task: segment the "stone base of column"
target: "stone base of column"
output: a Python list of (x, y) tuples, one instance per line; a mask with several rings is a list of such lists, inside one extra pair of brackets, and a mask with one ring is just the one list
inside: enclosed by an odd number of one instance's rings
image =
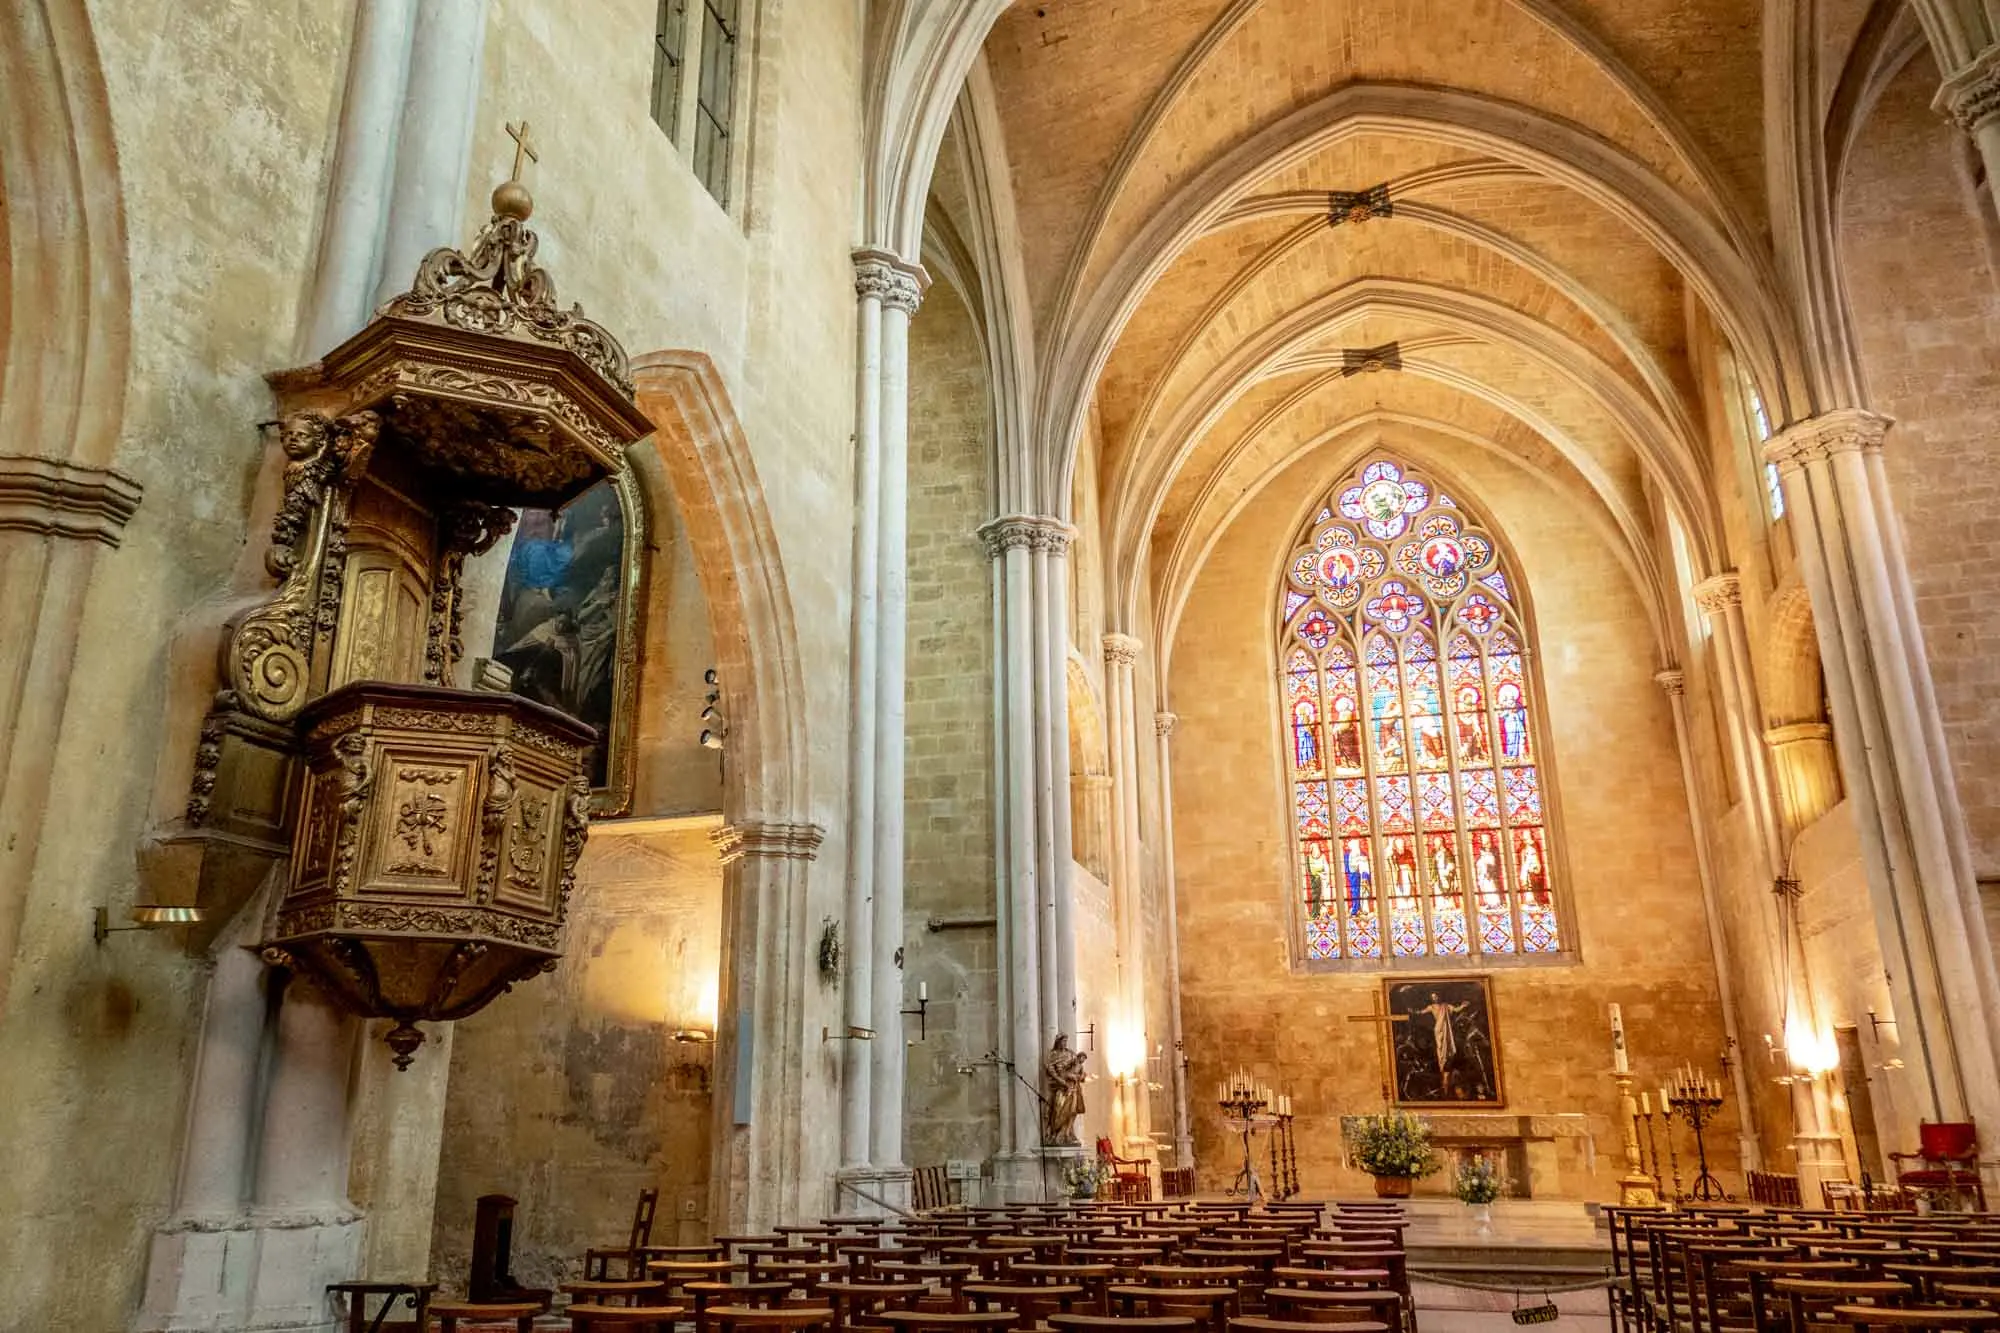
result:
[(1044, 1149), (1028, 1150), (996, 1154), (992, 1160), (992, 1202), (1001, 1205), (1018, 1203), (1053, 1202), (1065, 1197), (1061, 1166), (1044, 1158)]
[(354, 1280), (359, 1275), (364, 1223), (353, 1211), (343, 1211), (329, 1216), (181, 1218), (161, 1226), (152, 1237), (144, 1301), (133, 1325), (134, 1333), (258, 1333), (267, 1329), (304, 1333), (334, 1333), (336, 1323), (325, 1289), (329, 1283)]
[(1848, 1173), (1840, 1135), (1832, 1133), (1802, 1133), (1794, 1137), (1795, 1158), (1802, 1201), (1807, 1208), (1823, 1207), (1822, 1185), (1847, 1181)]
[(884, 1217), (909, 1211), (913, 1173), (909, 1167), (900, 1165), (885, 1167), (869, 1165), (843, 1168), (835, 1174), (834, 1215)]

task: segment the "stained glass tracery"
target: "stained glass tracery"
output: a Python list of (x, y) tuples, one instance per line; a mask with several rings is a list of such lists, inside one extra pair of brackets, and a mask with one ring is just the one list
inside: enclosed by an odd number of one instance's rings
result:
[(1307, 955), (1314, 959), (1368, 960), (1561, 953), (1566, 938), (1557, 911), (1527, 631), (1498, 545), (1471, 513), (1429, 479), (1391, 459), (1377, 457), (1335, 487), (1288, 563), (1280, 601), (1286, 739)]

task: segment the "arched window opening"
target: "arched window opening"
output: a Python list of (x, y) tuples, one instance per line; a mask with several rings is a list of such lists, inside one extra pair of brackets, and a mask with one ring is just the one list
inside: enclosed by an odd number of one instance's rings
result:
[[(1785, 516), (1785, 504), (1777, 464), (1762, 460), (1761, 467), (1765, 488), (1768, 512), (1773, 521), (1781, 519)], [(1755, 437), (1754, 445), (1759, 448), (1772, 437), (1772, 427), (1768, 413), (1760, 394), (1753, 386), (1748, 390), (1750, 418)]]
[(1544, 759), (1532, 673), (1532, 638), (1513, 577), (1493, 537), (1453, 497), (1399, 462), (1377, 457), (1340, 482), (1307, 528), (1288, 563), (1278, 611), (1285, 741), (1306, 958), (1394, 964), (1400, 960), (1561, 954), (1567, 937), (1559, 916), (1543, 777)]

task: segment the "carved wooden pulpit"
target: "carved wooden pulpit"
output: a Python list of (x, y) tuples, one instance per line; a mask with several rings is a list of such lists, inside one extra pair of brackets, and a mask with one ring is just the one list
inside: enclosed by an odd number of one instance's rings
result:
[(515, 507), (557, 507), (621, 468), (624, 449), (652, 429), (635, 405), (626, 356), (614, 337), (575, 308), (561, 309), (536, 253), (528, 192), (513, 180), (494, 191), (494, 215), (468, 254), (444, 247), (425, 257), (410, 291), (386, 303), (366, 327), (314, 364), (270, 376), (281, 409), (275, 439), (285, 456), (284, 487), (266, 563), (278, 590), (230, 624), (222, 649), (223, 688), (205, 726), (188, 820), (226, 830), (241, 817), (251, 838), (282, 837), (291, 875), (264, 954), (309, 976), (333, 1001), (357, 1015), (398, 1020), (389, 1039), (403, 1068), (423, 1038), (416, 1022), (460, 1019), (558, 958), (565, 903), (588, 823), (590, 726), (515, 696), (452, 687), (462, 650), (461, 578), (466, 559), (492, 548), (512, 528)]

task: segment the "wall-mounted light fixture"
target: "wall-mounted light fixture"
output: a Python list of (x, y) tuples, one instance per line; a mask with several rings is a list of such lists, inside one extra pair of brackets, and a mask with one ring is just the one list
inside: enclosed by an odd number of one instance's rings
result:
[(188, 926), (197, 924), (204, 918), (201, 908), (189, 906), (142, 905), (131, 908), (129, 914), (132, 925), (110, 926), (108, 908), (101, 907), (95, 908), (93, 932), (95, 942), (102, 946), (110, 934), (123, 932)]
[(714, 668), (708, 668), (704, 674), (704, 682), (708, 688), (700, 718), (706, 725), (699, 735), (700, 742), (704, 747), (719, 751), (724, 748), (728, 729), (726, 719), (719, 709), (720, 694), (718, 671)]
[(714, 1033), (708, 1029), (697, 1027), (693, 1028), (676, 1028), (671, 1035), (673, 1040), (678, 1043), (693, 1044), (708, 1044), (714, 1042)]
[(874, 1029), (859, 1025), (848, 1025), (841, 1033), (835, 1033), (828, 1027), (822, 1026), (822, 1042), (837, 1040), (872, 1041), (876, 1035)]
[(917, 1040), (921, 1041), (927, 1039), (927, 1023), (928, 989), (927, 982), (919, 981), (917, 1004), (914, 1009), (910, 1008), (900, 1009), (899, 1013), (906, 1016), (914, 1014), (919, 1017), (920, 1034)]

